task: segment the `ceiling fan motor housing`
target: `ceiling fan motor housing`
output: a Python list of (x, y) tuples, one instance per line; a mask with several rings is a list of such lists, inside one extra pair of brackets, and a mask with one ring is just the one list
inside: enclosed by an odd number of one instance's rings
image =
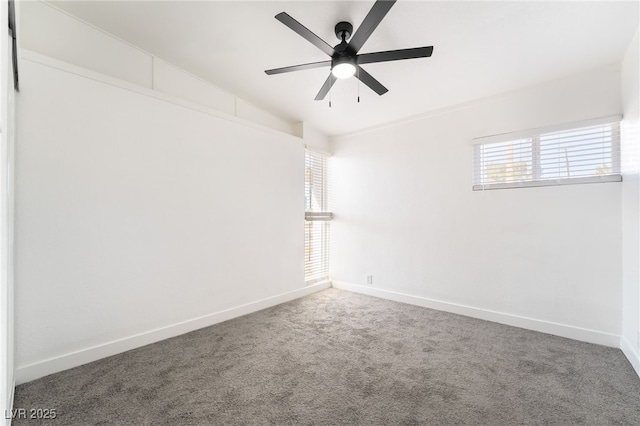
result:
[[(335, 34), (341, 41), (338, 45), (334, 46), (334, 53), (332, 56), (332, 68), (340, 62), (348, 62), (355, 65), (356, 52), (349, 48), (349, 45), (347, 41), (352, 35), (353, 27), (351, 23), (343, 21), (335, 25)], [(343, 60), (348, 57), (347, 61)]]

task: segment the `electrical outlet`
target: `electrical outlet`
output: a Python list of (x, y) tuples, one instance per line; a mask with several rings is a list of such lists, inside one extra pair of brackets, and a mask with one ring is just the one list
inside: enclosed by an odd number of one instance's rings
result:
[(366, 279), (366, 283), (369, 285), (372, 285), (373, 283), (373, 276), (371, 275), (367, 275)]

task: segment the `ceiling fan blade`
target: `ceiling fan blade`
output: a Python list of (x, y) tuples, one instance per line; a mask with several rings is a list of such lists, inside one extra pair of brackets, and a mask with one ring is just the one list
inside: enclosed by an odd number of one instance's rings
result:
[(337, 79), (334, 75), (330, 73), (329, 76), (323, 85), (315, 98), (315, 100), (323, 100), (326, 96)]
[(328, 44), (315, 34), (301, 24), (285, 12), (281, 12), (275, 16), (275, 18), (307, 40), (313, 44), (328, 55), (331, 56), (335, 53), (333, 47)]
[(394, 4), (396, 0), (377, 0), (349, 42), (349, 47), (357, 53), (361, 48)]
[(378, 81), (367, 72), (358, 65), (355, 76), (363, 83), (366, 85), (379, 95), (385, 94), (389, 90), (385, 87)]
[(271, 75), (304, 70), (318, 68), (332, 65), (331, 64), (331, 60), (316, 62), (285, 67), (267, 70), (265, 70), (265, 74)]
[(362, 64), (382, 62), (417, 58), (430, 57), (433, 51), (433, 46), (429, 46), (427, 47), (411, 48), (388, 51), (369, 53), (358, 55), (357, 60), (358, 64)]

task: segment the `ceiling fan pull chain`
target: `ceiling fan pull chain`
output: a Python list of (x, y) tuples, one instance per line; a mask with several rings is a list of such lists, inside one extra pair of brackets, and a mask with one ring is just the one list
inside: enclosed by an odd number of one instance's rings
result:
[(357, 102), (360, 103), (360, 68), (358, 65), (357, 72), (357, 81), (358, 79), (357, 88)]
[(330, 89), (329, 94), (329, 106), (331, 109), (332, 103), (331, 105), (332, 93)]

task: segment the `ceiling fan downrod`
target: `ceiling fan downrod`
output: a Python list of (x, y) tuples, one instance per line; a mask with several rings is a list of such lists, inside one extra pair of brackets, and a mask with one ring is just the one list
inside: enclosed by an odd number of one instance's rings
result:
[(341, 44), (346, 42), (351, 36), (353, 32), (353, 27), (351, 23), (344, 21), (342, 21), (335, 25), (335, 34), (337, 38), (341, 40)]

